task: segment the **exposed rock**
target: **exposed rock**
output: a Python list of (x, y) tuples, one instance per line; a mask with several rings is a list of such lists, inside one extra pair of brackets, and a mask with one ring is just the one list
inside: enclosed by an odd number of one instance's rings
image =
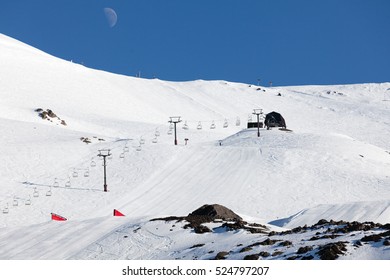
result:
[(242, 218), (236, 214), (231, 210), (221, 205), (217, 204), (208, 205), (206, 204), (191, 213), (186, 217), (189, 222), (201, 224), (201, 223), (210, 222), (214, 221), (216, 219), (220, 219), (224, 221), (242, 221)]
[(242, 248), (239, 252), (241, 253), (249, 251), (253, 250), (252, 249), (252, 247), (246, 247)]
[(227, 259), (226, 258), (226, 256), (229, 255), (229, 252), (223, 251), (218, 253), (217, 254), (214, 259), (217, 260)]
[(285, 246), (283, 247), (287, 246), (291, 246), (292, 244), (292, 242), (287, 240), (279, 243), (280, 246)]
[(199, 248), (197, 247), (202, 247), (206, 244), (196, 244), (192, 246), (188, 249)]
[(272, 256), (277, 256), (283, 254), (283, 252), (281, 251), (276, 251), (272, 253)]
[(313, 246), (303, 246), (305, 247), (301, 247), (297, 250), (297, 254), (301, 255), (302, 254), (306, 254), (306, 253), (311, 251), (313, 250)]
[(244, 257), (244, 260), (258, 260), (259, 258), (259, 254), (251, 254), (253, 255), (248, 255)]
[(273, 245), (277, 242), (281, 240), (272, 240), (268, 238), (267, 239), (263, 241), (258, 243), (260, 245)]
[(325, 260), (334, 260), (338, 258), (340, 254), (341, 255), (342, 255), (347, 251), (346, 247), (346, 243), (348, 242), (340, 242), (342, 241), (335, 243), (330, 243), (320, 247), (319, 251), (317, 253), (320, 257), (320, 259)]
[(377, 234), (373, 234), (373, 235), (364, 236), (361, 240), (363, 242), (377, 242), (381, 240), (382, 238), (383, 237)]
[(259, 253), (260, 256), (264, 258), (271, 256), (270, 255), (270, 253), (265, 251), (263, 251)]

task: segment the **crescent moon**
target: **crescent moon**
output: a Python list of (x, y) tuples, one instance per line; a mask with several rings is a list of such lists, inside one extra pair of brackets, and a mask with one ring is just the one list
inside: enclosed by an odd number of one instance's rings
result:
[(118, 17), (117, 16), (116, 12), (111, 8), (104, 8), (103, 10), (108, 24), (111, 28), (115, 26), (117, 22)]

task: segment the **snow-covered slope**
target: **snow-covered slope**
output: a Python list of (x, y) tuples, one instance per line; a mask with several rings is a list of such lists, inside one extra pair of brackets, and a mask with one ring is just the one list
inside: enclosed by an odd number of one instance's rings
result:
[[(376, 84), (324, 86), (305, 86), (264, 88), (252, 85), (219, 81), (168, 82), (156, 79), (149, 80), (118, 75), (92, 69), (51, 56), (6, 36), (0, 34), (0, 143), (3, 149), (1, 155), (4, 166), (1, 171), (0, 212), (0, 244), (7, 244), (6, 250), (0, 250), (0, 258), (69, 258), (121, 226), (131, 227), (150, 218), (172, 215), (185, 215), (204, 204), (217, 203), (225, 205), (249, 220), (289, 227), (315, 223), (320, 219), (367, 220), (384, 223), (390, 221), (390, 100), (390, 83)], [(282, 114), (292, 132), (261, 129), (261, 137), (257, 138), (256, 129), (246, 129), (246, 123), (254, 108), (262, 108), (265, 113), (276, 111)], [(103, 192), (103, 167), (97, 151), (103, 148), (110, 148), (114, 156), (107, 165), (108, 192)], [(169, 134), (169, 116), (181, 116), (184, 122), (178, 124), (178, 146), (173, 146), (173, 135)], [(58, 117), (43, 119), (36, 113), (37, 108), (52, 110)], [(67, 222), (60, 224), (50, 221), (51, 211), (69, 218)], [(114, 208), (120, 209), (129, 218), (113, 221), (110, 216)], [(56, 251), (48, 252), (53, 245), (58, 246)], [(141, 252), (138, 257), (153, 257)], [(209, 129), (214, 122), (216, 129)], [(185, 123), (189, 129), (181, 129)], [(88, 144), (80, 140), (90, 139)], [(40, 237), (44, 231), (48, 237)]]

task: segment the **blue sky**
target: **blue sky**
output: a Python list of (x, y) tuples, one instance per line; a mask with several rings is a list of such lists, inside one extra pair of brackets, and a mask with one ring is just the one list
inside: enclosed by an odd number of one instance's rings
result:
[[(385, 0), (197, 0), (35, 0), (0, 0), (0, 33), (10, 36), (58, 57), (80, 63), (88, 67), (134, 76), (140, 71), (142, 77), (178, 81), (201, 79), (210, 80), (224, 80), (248, 83), (267, 85), (271, 80), (274, 85), (331, 84), (342, 84), (390, 81), (390, 1)], [(103, 10), (106, 6), (114, 9), (118, 16), (117, 24), (111, 28), (107, 22)]]

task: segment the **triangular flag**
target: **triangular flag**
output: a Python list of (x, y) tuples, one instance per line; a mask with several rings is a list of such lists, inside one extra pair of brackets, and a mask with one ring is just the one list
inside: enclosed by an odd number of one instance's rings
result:
[(51, 219), (57, 221), (65, 221), (68, 220), (64, 217), (54, 213), (51, 213)]
[(114, 216), (126, 216), (124, 214), (119, 211), (115, 209), (114, 208), (113, 215)]

